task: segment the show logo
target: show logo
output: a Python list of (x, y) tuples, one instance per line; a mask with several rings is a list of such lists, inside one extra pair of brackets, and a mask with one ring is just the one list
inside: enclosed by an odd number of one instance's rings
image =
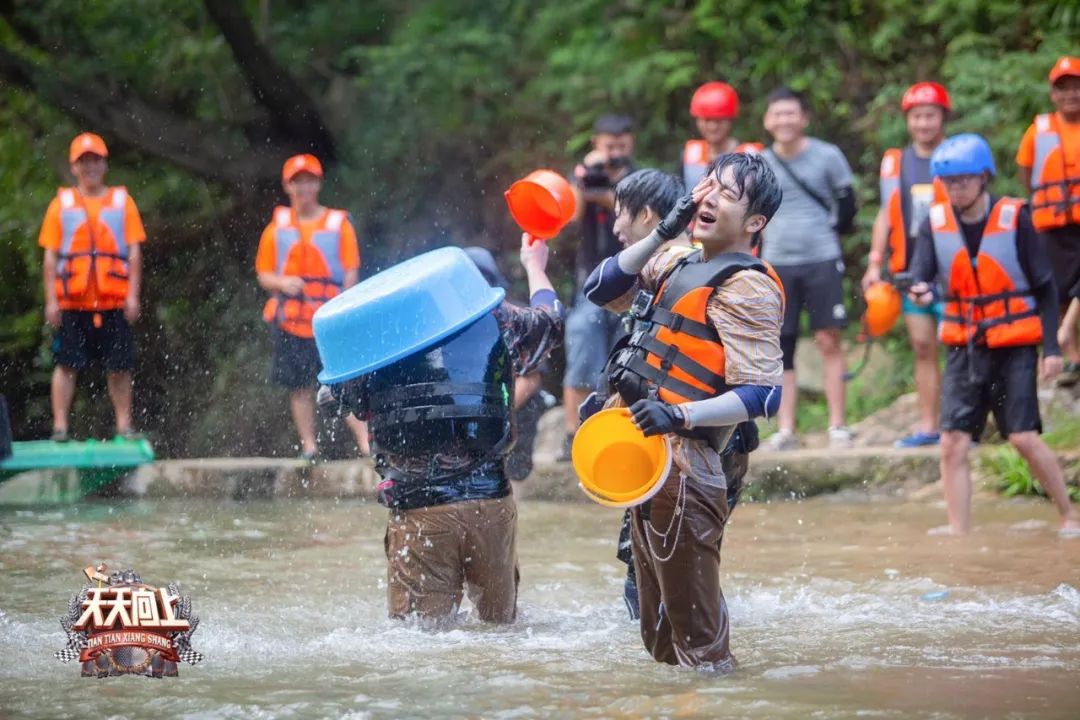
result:
[(160, 588), (145, 584), (133, 569), (106, 574), (108, 568), (103, 563), (97, 567), (89, 566), (83, 570), (88, 582), (70, 601), (67, 614), (60, 620), (68, 639), (67, 647), (57, 652), (56, 657), (64, 663), (79, 659), (84, 677), (106, 677), (124, 675), (142, 675), (150, 677), (178, 677), (177, 664), (182, 661), (195, 666), (204, 656), (191, 648), (191, 636), (199, 625), (199, 618), (191, 614), (190, 597), (180, 595), (179, 586), (174, 582)]

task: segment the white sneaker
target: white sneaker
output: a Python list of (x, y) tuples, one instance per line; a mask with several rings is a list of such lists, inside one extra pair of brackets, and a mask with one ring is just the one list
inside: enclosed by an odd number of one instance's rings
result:
[(853, 444), (854, 433), (846, 426), (835, 426), (828, 429), (829, 447), (835, 449), (852, 448)]
[(787, 451), (799, 448), (799, 442), (794, 433), (789, 430), (779, 430), (765, 440), (765, 444), (769, 450), (776, 451)]

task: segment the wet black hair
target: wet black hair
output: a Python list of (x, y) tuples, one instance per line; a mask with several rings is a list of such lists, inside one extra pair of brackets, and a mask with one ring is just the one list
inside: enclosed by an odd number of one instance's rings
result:
[(632, 219), (647, 207), (663, 219), (668, 214), (685, 191), (683, 184), (676, 176), (654, 169), (640, 169), (626, 176), (615, 187), (615, 204), (630, 213)]
[(782, 203), (782, 189), (772, 169), (760, 153), (728, 153), (718, 157), (709, 165), (708, 172), (715, 173), (718, 180), (727, 168), (732, 168), (732, 180), (740, 198), (746, 197), (747, 202), (746, 218), (759, 213), (766, 218), (766, 223), (771, 219)]
[(596, 119), (593, 130), (595, 134), (603, 134), (622, 135), (633, 131), (633, 122), (631, 118), (625, 115), (615, 114), (605, 114)]
[(770, 107), (776, 102), (787, 100), (793, 100), (798, 103), (803, 113), (808, 113), (810, 109), (805, 97), (800, 93), (786, 86), (782, 86), (770, 92), (766, 98), (766, 108)]

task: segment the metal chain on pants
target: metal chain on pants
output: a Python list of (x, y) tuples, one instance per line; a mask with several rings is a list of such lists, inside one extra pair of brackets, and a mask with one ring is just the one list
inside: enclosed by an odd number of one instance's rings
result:
[[(659, 562), (667, 562), (673, 557), (681, 529), (686, 503), (686, 475), (680, 472), (680, 479), (673, 516), (666, 531), (661, 534), (652, 527), (651, 519), (644, 520), (645, 536), (648, 547), (653, 558)], [(674, 541), (671, 550), (666, 557), (660, 557), (654, 548), (649, 531), (664, 539), (665, 546), (677, 517), (678, 521), (675, 531)]]

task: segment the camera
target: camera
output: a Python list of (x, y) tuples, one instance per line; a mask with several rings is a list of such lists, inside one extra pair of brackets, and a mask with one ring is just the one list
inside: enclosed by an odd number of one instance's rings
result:
[(629, 315), (636, 320), (646, 319), (652, 306), (655, 295), (645, 290), (639, 290), (633, 299), (629, 311)]
[(585, 173), (582, 179), (582, 185), (585, 189), (596, 190), (604, 190), (612, 188), (612, 182), (610, 176), (612, 172), (630, 165), (630, 158), (625, 156), (614, 156), (603, 162), (596, 163), (585, 166)]
[(596, 163), (585, 167), (586, 172), (582, 178), (582, 185), (585, 189), (596, 190), (607, 189), (611, 187), (611, 182), (604, 163)]
[(915, 283), (915, 280), (911, 273), (907, 272), (897, 272), (892, 279), (892, 283), (896, 290), (902, 294), (906, 294)]

